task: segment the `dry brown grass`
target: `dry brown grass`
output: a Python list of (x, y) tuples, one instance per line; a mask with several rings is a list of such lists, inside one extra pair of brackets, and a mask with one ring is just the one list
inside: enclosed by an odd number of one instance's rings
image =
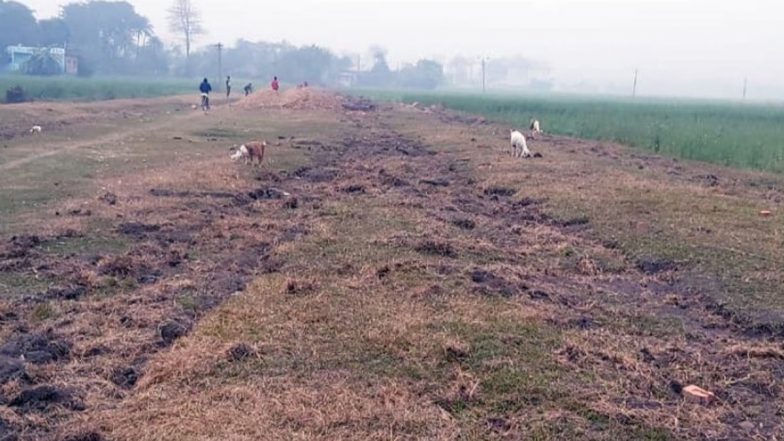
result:
[[(119, 176), (108, 175), (84, 197), (70, 198), (57, 207), (91, 209), (91, 217), (59, 219), (45, 234), (55, 235), (67, 229), (113, 236), (119, 223), (135, 222), (159, 226), (163, 236), (126, 237), (116, 251), (102, 243), (85, 245), (104, 254), (95, 268), (58, 263), (52, 267), (95, 288), (107, 281), (100, 265), (112, 262), (135, 268), (149, 262), (163, 266), (170, 251), (184, 257), (178, 271), (164, 271), (154, 283), (113, 286), (75, 301), (50, 300), (52, 315), (34, 326), (35, 331), (51, 327), (73, 344), (69, 361), (28, 368), (34, 382), (78, 390), (88, 411), (11, 412), (3, 405), (0, 417), (17, 427), (36, 428), (28, 438), (96, 431), (113, 440), (302, 439), (769, 439), (782, 436), (781, 346), (715, 308), (715, 285), (710, 249), (744, 256), (740, 268), (758, 265), (749, 281), (779, 279), (766, 264), (781, 252), (769, 243), (781, 226), (756, 217), (755, 207), (770, 198), (770, 191), (740, 184), (762, 176), (722, 170), (735, 184), (708, 188), (693, 178), (706, 170), (628, 151), (617, 146), (549, 137), (531, 146), (545, 154), (542, 160), (512, 161), (505, 154), (505, 134), (493, 125), (466, 121), (443, 111), (387, 110), (370, 114), (256, 108), (216, 114), (215, 126), (187, 136), (222, 140), (183, 144), (184, 154)], [(224, 144), (246, 136), (281, 137), (265, 170), (256, 171), (229, 163)], [(285, 199), (250, 201), (241, 198), (259, 187), (281, 188), (299, 201), (294, 209)], [(685, 401), (678, 388), (694, 383), (717, 394), (710, 405)], [(162, 325), (176, 318), (192, 328), (189, 334), (161, 347)], [(139, 368), (140, 379), (131, 389), (110, 382), (115, 371), (132, 365)], [(237, 276), (250, 283), (239, 296), (217, 291), (216, 279)], [(638, 259), (645, 256), (667, 261), (660, 271), (646, 271)], [(20, 308), (26, 318), (34, 306), (9, 299), (0, 312)], [(10, 397), (27, 386), (18, 382), (5, 384), (3, 394)], [(154, 196), (149, 189), (189, 192), (186, 196)], [(105, 192), (115, 193), (118, 203), (111, 206), (97, 199)], [(62, 252), (32, 256), (46, 263), (55, 262)], [(722, 243), (716, 248), (699, 228), (709, 229)], [(206, 196), (198, 192), (226, 192), (242, 199)], [(262, 117), (269, 126), (243, 131)], [(210, 299), (224, 302), (215, 308), (198, 303)], [(93, 348), (109, 348), (108, 354), (88, 355)], [(179, 242), (175, 233), (188, 233), (189, 241)]]

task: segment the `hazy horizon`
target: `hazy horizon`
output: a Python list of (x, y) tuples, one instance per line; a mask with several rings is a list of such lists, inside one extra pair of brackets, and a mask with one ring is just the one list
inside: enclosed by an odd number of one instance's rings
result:
[[(640, 70), (638, 91), (641, 95), (719, 98), (741, 98), (744, 78), (748, 78), (750, 99), (784, 99), (784, 26), (780, 23), (784, 7), (770, 1), (739, 2), (698, 0), (689, 1), (553, 0), (467, 2), (450, 2), (442, 0), (406, 1), (371, 0), (359, 1), (331, 0), (294, 0), (250, 6), (239, 0), (212, 2), (193, 0), (202, 13), (204, 27), (209, 33), (197, 39), (197, 47), (217, 42), (232, 45), (237, 39), (275, 41), (285, 40), (295, 44), (314, 44), (331, 49), (340, 54), (361, 54), (367, 61), (368, 47), (377, 45), (387, 49), (391, 66), (425, 57), (445, 62), (458, 54), (476, 60), (481, 56), (492, 58), (518, 56), (532, 60), (545, 67), (536, 75), (554, 80), (561, 90), (603, 93), (630, 93), (635, 68)], [(169, 1), (129, 0), (139, 13), (150, 19), (156, 33), (169, 45), (180, 43), (168, 29), (166, 18)], [(21, 0), (41, 18), (53, 17), (67, 0)]]

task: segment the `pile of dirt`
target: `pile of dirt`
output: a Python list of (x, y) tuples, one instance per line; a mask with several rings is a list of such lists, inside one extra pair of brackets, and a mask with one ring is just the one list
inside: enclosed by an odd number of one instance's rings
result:
[(315, 88), (302, 88), (298, 89), (289, 89), (279, 93), (269, 90), (260, 91), (252, 94), (242, 99), (237, 106), (244, 109), (281, 108), (297, 110), (336, 110), (341, 109), (344, 101), (343, 97), (321, 89)]

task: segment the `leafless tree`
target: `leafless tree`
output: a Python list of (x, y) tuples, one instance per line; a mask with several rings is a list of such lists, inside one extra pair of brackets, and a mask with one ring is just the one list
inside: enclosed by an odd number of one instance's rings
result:
[(191, 0), (174, 0), (172, 5), (168, 11), (168, 18), (171, 31), (177, 33), (181, 34), (185, 44), (186, 62), (186, 68), (189, 74), (190, 60), (189, 62), (191, 47), (192, 43), (196, 36), (203, 34), (204, 30), (201, 24), (201, 15)]

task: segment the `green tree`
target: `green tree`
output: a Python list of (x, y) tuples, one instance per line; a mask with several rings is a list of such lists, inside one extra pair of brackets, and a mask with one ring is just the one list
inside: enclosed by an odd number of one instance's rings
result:
[(444, 82), (443, 68), (441, 64), (431, 60), (419, 60), (415, 65), (406, 67), (398, 73), (400, 86), (408, 88), (435, 89)]
[(125, 73), (133, 71), (133, 64), (141, 46), (147, 41), (147, 37), (152, 35), (151, 25), (146, 18), (136, 13), (132, 5), (126, 2), (93, 1), (86, 3), (72, 3), (63, 7), (62, 17), (70, 32), (70, 47), (80, 54), (80, 63), (84, 62), (95, 67), (96, 71), (104, 73)]
[(0, 0), (0, 59), (5, 59), (5, 51), (6, 47), (17, 44), (28, 45), (36, 45), (38, 42), (38, 25), (30, 9), (26, 6), (20, 3), (13, 1), (6, 1)]
[(70, 33), (68, 26), (64, 20), (60, 18), (52, 18), (39, 21), (38, 23), (40, 39), (39, 41), (42, 46), (57, 47), (62, 47), (69, 41)]

